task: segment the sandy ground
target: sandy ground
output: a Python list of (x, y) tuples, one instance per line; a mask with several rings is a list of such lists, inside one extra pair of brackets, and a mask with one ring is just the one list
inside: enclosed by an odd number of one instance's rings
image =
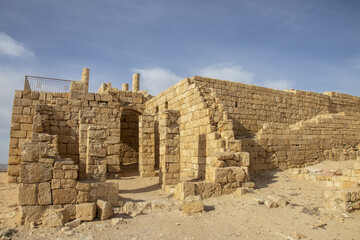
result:
[[(112, 219), (101, 221), (85, 222), (75, 229), (61, 228), (46, 229), (41, 227), (32, 229), (14, 225), (17, 196), (17, 185), (5, 183), (6, 173), (0, 173), (0, 186), (1, 190), (0, 201), (0, 220), (1, 228), (11, 227), (19, 231), (10, 238), (13, 239), (67, 239), (71, 240), (94, 239), (179, 239), (295, 239), (294, 232), (307, 237), (303, 239), (360, 239), (360, 213), (352, 213), (330, 212), (322, 209), (323, 191), (330, 189), (320, 184), (309, 183), (305, 180), (289, 178), (284, 171), (260, 176), (254, 179), (257, 187), (254, 192), (243, 195), (232, 194), (204, 200), (206, 212), (190, 215), (183, 214), (177, 206), (167, 209), (155, 209), (133, 218), (125, 215), (117, 215)], [(158, 187), (156, 178), (144, 179), (133, 177), (128, 177), (120, 181), (120, 195), (123, 200), (146, 201), (157, 200), (171, 202), (175, 201), (170, 196), (166, 194)], [(268, 208), (263, 205), (259, 205), (255, 199), (264, 198), (269, 194), (286, 197), (291, 204), (281, 208)]]

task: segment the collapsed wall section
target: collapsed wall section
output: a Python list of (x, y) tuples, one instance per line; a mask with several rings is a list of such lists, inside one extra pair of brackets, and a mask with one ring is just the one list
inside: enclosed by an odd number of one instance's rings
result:
[(356, 159), (360, 154), (357, 147), (360, 143), (360, 113), (340, 113), (338, 114), (332, 114), (320, 115), (312, 119), (306, 121), (302, 121), (292, 125), (287, 125), (279, 123), (273, 123), (265, 124), (253, 140), (242, 140), (242, 150), (249, 152), (251, 157), (251, 168), (253, 171), (260, 170), (264, 170), (277, 168), (284, 169), (311, 165), (329, 159), (337, 161), (342, 160)]
[[(339, 93), (327, 92), (323, 94), (294, 90), (282, 91), (244, 84), (195, 76), (190, 81), (212, 91), (228, 116), (233, 123), (233, 132), (235, 140), (231, 140), (231, 131), (225, 130), (225, 134), (221, 134), (223, 139), (229, 139), (221, 145), (231, 151), (250, 152), (250, 168), (252, 172), (279, 168), (283, 169), (292, 166), (302, 166), (327, 159), (340, 159), (338, 152), (348, 148), (353, 148), (358, 144), (356, 139), (357, 133), (356, 117), (359, 112), (360, 101), (359, 97)], [(334, 123), (338, 129), (327, 129), (316, 121), (324, 122), (329, 121), (330, 126)], [(346, 116), (338, 116), (325, 120), (324, 115), (338, 113), (346, 111)], [(297, 131), (292, 128), (298, 124), (308, 126), (312, 122), (314, 126)], [(219, 130), (222, 124), (217, 124)], [(338, 117), (343, 119), (338, 121)]]
[(79, 219), (86, 221), (93, 220), (96, 215), (96, 200), (100, 199), (110, 202), (113, 206), (117, 206), (118, 202), (118, 186), (116, 183), (98, 182), (82, 182), (78, 180), (78, 172), (79, 166), (71, 159), (61, 159), (58, 152), (57, 136), (46, 134), (40, 134), (34, 133), (31, 141), (22, 144), (22, 154), (20, 168), (19, 201), (21, 216), (21, 224), (29, 224), (32, 222), (36, 224), (46, 224), (53, 225), (52, 221), (51, 214), (55, 212), (62, 215), (64, 223), (70, 220)]
[(216, 96), (224, 106), (230, 117), (234, 122), (234, 131), (236, 139), (253, 136), (261, 129), (264, 123), (282, 123), (287, 125), (310, 119), (320, 114), (335, 113), (346, 111), (349, 112), (359, 112), (360, 98), (345, 94), (331, 92), (327, 92), (323, 94), (311, 92), (295, 90), (288, 90), (284, 91), (235, 82), (214, 79), (196, 76), (190, 79), (206, 88), (209, 88), (216, 92)]

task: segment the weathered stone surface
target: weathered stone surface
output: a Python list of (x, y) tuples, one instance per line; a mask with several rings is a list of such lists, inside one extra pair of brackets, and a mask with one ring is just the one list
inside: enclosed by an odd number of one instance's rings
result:
[(288, 202), (284, 197), (273, 195), (268, 195), (266, 198), (270, 200), (275, 203), (276, 203), (277, 206), (284, 207), (288, 204)]
[(97, 216), (100, 220), (104, 220), (112, 217), (113, 215), (113, 208), (110, 202), (105, 201), (101, 200), (97, 200)]
[(79, 191), (77, 197), (76, 203), (83, 203), (90, 202), (91, 200), (90, 192), (87, 192)]
[(78, 174), (77, 170), (65, 170), (64, 173), (65, 173), (64, 176), (65, 179), (77, 179), (78, 175)]
[(38, 186), (38, 203), (41, 205), (50, 205), (52, 202), (51, 191), (51, 187), (49, 182), (44, 182), (46, 183), (40, 183)]
[(278, 206), (279, 205), (275, 202), (269, 199), (265, 199), (264, 204), (266, 207), (271, 208), (277, 208)]
[(96, 216), (96, 203), (82, 203), (76, 205), (76, 219), (79, 219), (83, 221), (92, 221)]
[(20, 182), (25, 183), (34, 183), (47, 182), (51, 180), (52, 178), (52, 165), (48, 163), (23, 163), (22, 165), (21, 163), (20, 174)]
[(182, 212), (186, 214), (191, 214), (198, 213), (204, 211), (204, 205), (202, 201), (201, 201), (199, 197), (190, 197), (186, 199), (185, 199), (182, 206)]
[(80, 191), (87, 191), (87, 192), (91, 190), (91, 185), (90, 183), (82, 182), (77, 182), (76, 189)]
[(77, 195), (77, 191), (74, 189), (58, 189), (52, 191), (52, 200), (54, 205), (68, 204), (75, 203), (76, 201)]
[(22, 146), (22, 162), (38, 162), (40, 158), (45, 157), (47, 153), (48, 143), (44, 142), (24, 142)]
[(37, 185), (35, 184), (30, 184), (20, 183), (19, 186), (19, 204), (20, 206), (31, 205), (36, 205), (37, 197)]
[(81, 222), (81, 219), (76, 219), (70, 222), (67, 222), (65, 225), (66, 227), (75, 228), (79, 226), (80, 226)]
[(51, 227), (58, 227), (62, 226), (69, 221), (68, 214), (65, 209), (48, 209), (42, 218), (42, 223), (44, 226)]
[(153, 210), (154, 209), (158, 206), (158, 202), (153, 202), (155, 203), (151, 204), (147, 202), (135, 202), (129, 201), (124, 204), (122, 208), (124, 213), (133, 217), (134, 217), (141, 214), (145, 211), (151, 208), (150, 207), (154, 206)]
[(32, 222), (36, 224), (40, 224), (41, 222), (41, 220), (45, 212), (48, 208), (47, 206), (21, 206), (20, 210), (21, 216), (21, 223), (27, 225), (31, 223)]

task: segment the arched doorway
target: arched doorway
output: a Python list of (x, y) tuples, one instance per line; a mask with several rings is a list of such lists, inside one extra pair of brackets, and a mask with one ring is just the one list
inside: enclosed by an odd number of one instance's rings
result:
[(123, 109), (121, 115), (120, 146), (120, 167), (122, 176), (138, 176), (139, 174), (138, 168), (139, 160), (139, 117), (141, 113), (135, 110), (129, 109)]

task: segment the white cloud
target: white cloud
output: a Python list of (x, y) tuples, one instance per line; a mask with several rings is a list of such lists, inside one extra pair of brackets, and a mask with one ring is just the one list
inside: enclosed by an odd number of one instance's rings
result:
[(182, 78), (182, 77), (174, 73), (169, 70), (161, 68), (152, 68), (148, 69), (132, 69), (132, 71), (140, 73), (140, 89), (148, 90), (149, 94), (156, 95), (162, 91), (173, 85), (183, 79)]
[(30, 57), (34, 55), (35, 54), (28, 49), (21, 43), (16, 41), (8, 35), (7, 34), (2, 32), (1, 34), (0, 32), (0, 54), (9, 56), (14, 57)]
[(228, 63), (220, 63), (218, 64), (211, 65), (209, 66), (204, 68), (199, 71), (199, 75), (201, 76), (219, 79), (223, 80), (227, 80), (245, 83), (252, 83), (254, 80), (254, 74), (250, 72), (244, 71), (242, 67), (239, 65)]
[(14, 96), (14, 89), (23, 89), (24, 80), (24, 76), (22, 72), (18, 69), (8, 66), (2, 65), (0, 63), (0, 84), (5, 87), (0, 88), (0, 149), (0, 163), (7, 163), (8, 155), (8, 148), (10, 128), (11, 116), (12, 109)]
[(287, 89), (291, 89), (293, 84), (291, 81), (287, 80), (267, 80), (260, 84), (261, 85), (265, 87), (270, 88), (282, 90)]

